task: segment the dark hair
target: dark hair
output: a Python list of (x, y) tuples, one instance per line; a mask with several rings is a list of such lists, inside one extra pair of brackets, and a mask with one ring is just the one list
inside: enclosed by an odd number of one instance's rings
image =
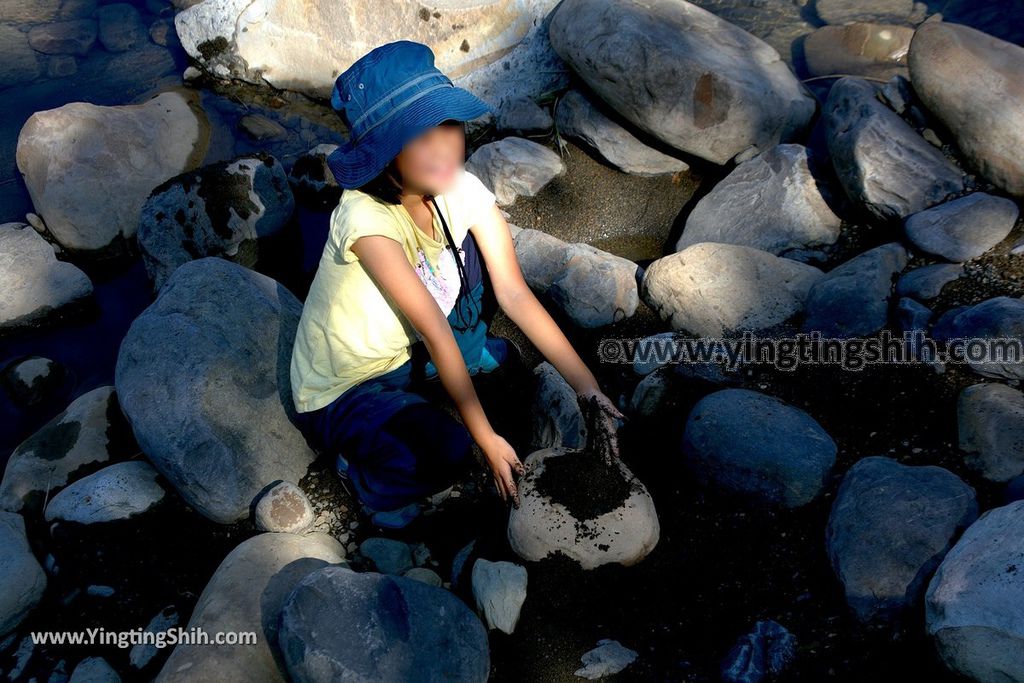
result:
[[(375, 177), (357, 189), (372, 196), (376, 199), (386, 204), (396, 205), (401, 204), (402, 180), (397, 165), (397, 157), (390, 161), (384, 169)], [(451, 249), (460, 279), (460, 294), (464, 292), (468, 295), (469, 287), (464, 265), (458, 253), (459, 245), (454, 243), (454, 239), (432, 195), (426, 195), (437, 210), (438, 216), (443, 227), (447, 247)], [(454, 119), (444, 120), (440, 125), (460, 125), (465, 130), (464, 122)], [(456, 302), (457, 312), (460, 321), (466, 326), (466, 322)]]

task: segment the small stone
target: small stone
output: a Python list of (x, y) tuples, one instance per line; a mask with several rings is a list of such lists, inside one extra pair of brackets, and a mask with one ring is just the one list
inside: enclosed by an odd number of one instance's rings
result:
[(411, 549), (407, 544), (397, 540), (379, 537), (365, 539), (359, 546), (359, 551), (362, 556), (371, 562), (376, 571), (385, 574), (400, 575), (405, 571), (414, 567)]
[(313, 509), (304, 492), (296, 485), (290, 482), (282, 481), (274, 486), (259, 498), (255, 510), (255, 522), (258, 529), (262, 531), (283, 532), (301, 534), (313, 525)]
[(637, 659), (638, 653), (622, 645), (617, 641), (609, 639), (602, 639), (598, 641), (598, 646), (581, 656), (581, 661), (584, 666), (574, 672), (575, 676), (591, 680), (595, 680), (620, 673)]
[(491, 629), (497, 629), (509, 635), (515, 630), (527, 592), (527, 571), (525, 567), (505, 561), (493, 562), (480, 558), (474, 563), (472, 573), (472, 588), (477, 607), (483, 614), (486, 625)]

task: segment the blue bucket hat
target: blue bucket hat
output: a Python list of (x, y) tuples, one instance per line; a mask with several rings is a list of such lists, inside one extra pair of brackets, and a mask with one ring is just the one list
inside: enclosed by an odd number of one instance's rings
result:
[(405, 144), (427, 130), (449, 119), (467, 121), (494, 111), (492, 107), (465, 89), (455, 86), (450, 79), (434, 66), (434, 54), (428, 46), (414, 41), (401, 40), (379, 46), (360, 58), (337, 78), (331, 96), (331, 104), (346, 120), (350, 130), (349, 139), (328, 156), (327, 163), (341, 188), (356, 188), (373, 179), (400, 153)]

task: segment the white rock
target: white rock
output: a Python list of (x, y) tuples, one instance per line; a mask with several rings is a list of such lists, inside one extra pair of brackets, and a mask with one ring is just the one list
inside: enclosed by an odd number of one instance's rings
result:
[(45, 513), (46, 521), (57, 520), (89, 524), (125, 519), (146, 512), (164, 499), (166, 491), (157, 481), (159, 474), (148, 462), (137, 460), (112, 465), (77, 481), (61, 491), (48, 504)]
[(510, 635), (514, 630), (527, 595), (527, 571), (525, 567), (506, 561), (492, 562), (480, 557), (474, 564), (472, 572), (472, 590), (477, 607), (483, 615), (486, 625), (491, 629), (497, 629)]
[(508, 527), (508, 539), (513, 550), (521, 557), (529, 561), (538, 561), (556, 552), (560, 552), (579, 563), (586, 570), (610, 563), (617, 563), (629, 566), (641, 561), (656, 545), (660, 536), (660, 526), (652, 498), (643, 485), (621, 461), (616, 461), (624, 476), (632, 485), (631, 493), (620, 507), (590, 520), (577, 520), (565, 506), (537, 493), (536, 482), (543, 472), (546, 459), (558, 457), (575, 457), (577, 453), (564, 448), (549, 448), (532, 453), (525, 459), (526, 475), (519, 481), (520, 507), (511, 509)]

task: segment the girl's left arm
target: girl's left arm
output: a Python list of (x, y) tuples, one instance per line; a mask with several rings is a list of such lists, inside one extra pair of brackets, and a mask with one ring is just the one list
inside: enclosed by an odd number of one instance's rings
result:
[[(610, 418), (626, 419), (611, 400), (603, 394), (593, 373), (589, 370), (559, 327), (526, 283), (517, 260), (509, 226), (497, 205), (493, 203), (470, 229), (477, 241), (494, 290), (495, 297), (500, 307), (565, 379), (581, 398), (594, 398)], [(609, 418), (605, 426), (614, 432), (614, 423)]]

